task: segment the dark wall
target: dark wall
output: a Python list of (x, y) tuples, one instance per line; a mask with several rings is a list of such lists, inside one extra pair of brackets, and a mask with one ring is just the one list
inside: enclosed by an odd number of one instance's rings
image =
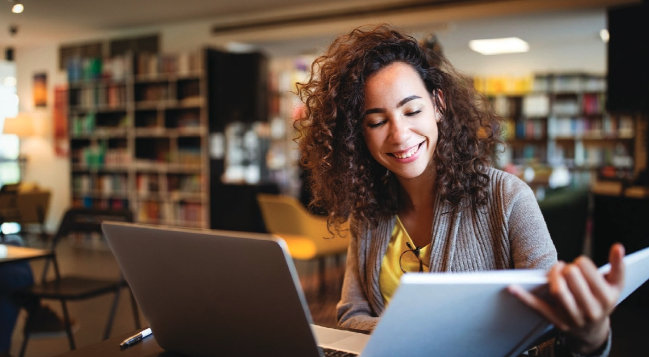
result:
[(234, 121), (240, 121), (246, 123), (250, 123), (258, 121), (267, 121), (268, 113), (268, 101), (267, 97), (268, 87), (268, 61), (264, 54), (258, 53), (228, 53), (215, 50), (207, 50), (208, 78), (210, 110), (209, 116), (210, 132), (222, 132), (227, 124)]
[(649, 4), (646, 2), (636, 5), (612, 8), (608, 10), (608, 27), (610, 38), (608, 45), (608, 71), (607, 111), (615, 113), (632, 113), (640, 111), (645, 112), (649, 111), (649, 40)]
[[(208, 49), (205, 58), (207, 64), (209, 109), (208, 116), (210, 133), (223, 132), (228, 124), (237, 121), (245, 123), (264, 122), (268, 120), (268, 61), (262, 53), (230, 53)], [(257, 193), (280, 193), (276, 184), (243, 185), (221, 183), (221, 177), (225, 170), (225, 159), (210, 158), (210, 228), (217, 229), (256, 232), (267, 232), (256, 199)]]

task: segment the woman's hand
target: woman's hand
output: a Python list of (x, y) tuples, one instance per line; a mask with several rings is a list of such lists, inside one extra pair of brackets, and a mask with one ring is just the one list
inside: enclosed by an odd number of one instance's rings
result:
[(610, 249), (609, 258), (611, 265), (610, 272), (602, 276), (589, 258), (583, 256), (579, 257), (572, 263), (557, 262), (550, 270), (548, 274), (549, 290), (551, 297), (551, 301), (547, 302), (517, 286), (510, 286), (509, 291), (546, 318), (567, 335), (567, 344), (571, 351), (586, 355), (595, 351), (606, 342), (610, 324), (609, 317), (613, 310), (622, 290), (624, 282), (624, 247), (618, 243)]

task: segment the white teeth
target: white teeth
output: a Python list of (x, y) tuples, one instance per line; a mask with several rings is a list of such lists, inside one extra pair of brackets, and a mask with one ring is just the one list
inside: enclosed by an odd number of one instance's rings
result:
[(398, 154), (394, 153), (393, 155), (398, 158), (401, 159), (409, 158), (410, 157), (418, 151), (419, 145), (417, 145), (412, 148), (404, 154)]

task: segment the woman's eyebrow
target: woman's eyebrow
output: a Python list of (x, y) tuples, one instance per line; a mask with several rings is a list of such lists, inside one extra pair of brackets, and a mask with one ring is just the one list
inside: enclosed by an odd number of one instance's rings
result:
[[(396, 108), (398, 108), (413, 100), (417, 99), (421, 99), (421, 97), (416, 95), (412, 95), (403, 99), (397, 104)], [(378, 113), (384, 113), (387, 111), (383, 108), (372, 108), (370, 109), (369, 109), (364, 112), (364, 116), (371, 114)]]
[(403, 99), (397, 104), (397, 108), (398, 108), (404, 105), (410, 101), (417, 99), (421, 99), (421, 97), (416, 95), (411, 95), (413, 96), (409, 96)]

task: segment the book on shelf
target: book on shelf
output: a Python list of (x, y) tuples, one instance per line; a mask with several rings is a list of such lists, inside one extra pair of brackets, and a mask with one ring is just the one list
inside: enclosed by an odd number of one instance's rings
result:
[(186, 52), (178, 54), (160, 54), (140, 53), (135, 56), (135, 72), (137, 75), (152, 76), (164, 74), (171, 74), (184, 75), (195, 74), (201, 72), (203, 67), (202, 62), (202, 52), (198, 51), (196, 52)]
[(585, 115), (597, 115), (605, 113), (605, 95), (602, 93), (585, 93), (582, 98), (582, 110)]
[(602, 139), (608, 138), (621, 139), (633, 137), (634, 133), (633, 126), (633, 121), (631, 117), (617, 117), (605, 115), (603, 118), (584, 117), (560, 118), (555, 117), (551, 117), (548, 122), (548, 133), (552, 133), (552, 137), (561, 138), (579, 138)]
[(146, 196), (151, 193), (156, 193), (160, 192), (160, 188), (159, 177), (157, 174), (137, 174), (136, 185), (138, 194), (142, 196)]
[(583, 78), (581, 75), (571, 74), (566, 74), (564, 75), (554, 75), (552, 78), (552, 88), (553, 92), (578, 92), (582, 91), (583, 87)]
[(100, 178), (99, 182), (100, 186), (97, 190), (105, 195), (122, 194), (126, 194), (127, 190), (127, 177), (125, 174), (121, 175), (113, 174), (107, 174), (99, 176)]
[(533, 93), (535, 94), (530, 94), (523, 97), (523, 106), (522, 110), (524, 115), (527, 117), (547, 117), (549, 114), (549, 108), (550, 108), (548, 95), (543, 93)]
[(575, 116), (580, 114), (580, 108), (578, 102), (576, 99), (556, 100), (552, 107), (552, 111), (554, 115), (565, 116)]

